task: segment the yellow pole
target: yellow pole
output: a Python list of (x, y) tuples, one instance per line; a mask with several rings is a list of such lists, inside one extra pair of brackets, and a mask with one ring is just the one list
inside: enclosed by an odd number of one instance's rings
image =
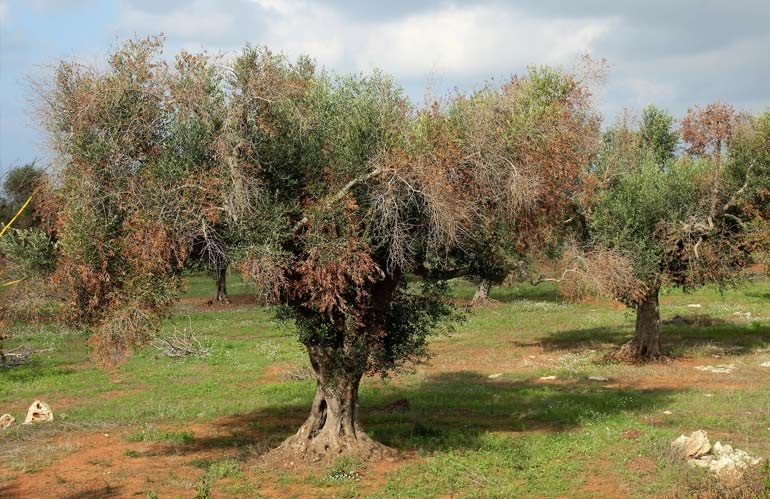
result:
[(5, 287), (17, 284), (20, 282), (24, 281), (26, 278), (25, 276), (24, 278), (22, 278), (4, 283), (1, 286), (0, 284), (1, 287)]
[(33, 189), (33, 191), (25, 202), (17, 212), (7, 224), (0, 231), (0, 237), (2, 237), (15, 221), (21, 214), (28, 205), (39, 188)]

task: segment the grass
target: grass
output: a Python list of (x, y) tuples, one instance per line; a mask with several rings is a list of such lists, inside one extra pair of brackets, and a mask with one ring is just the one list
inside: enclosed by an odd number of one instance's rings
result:
[[(683, 497), (714, 489), (714, 485), (667, 455), (668, 443), (680, 434), (703, 428), (711, 437), (763, 456), (770, 455), (770, 377), (760, 364), (770, 359), (770, 283), (762, 281), (721, 293), (709, 287), (690, 294), (668, 289), (661, 296), (665, 348), (674, 358), (670, 363), (642, 366), (603, 363), (603, 353), (627, 340), (633, 329), (633, 314), (606, 302), (573, 305), (560, 303), (552, 286), (493, 287), (492, 297), (500, 303), (471, 313), (452, 335), (432, 338), (433, 357), (428, 364), (390, 379), (366, 379), (361, 388), (361, 414), (367, 433), (407, 456), (385, 468), (344, 460), (311, 473), (277, 472), (255, 467), (256, 457), (294, 432), (309, 410), (315, 381), (299, 374), (308, 361), (290, 326), (275, 321), (270, 310), (252, 305), (199, 306), (215, 290), (211, 276), (194, 275), (188, 292), (164, 330), (191, 328), (213, 349), (210, 357), (170, 360), (148, 347), (115, 370), (101, 370), (89, 361), (85, 334), (50, 324), (15, 324), (13, 343), (55, 349), (37, 356), (29, 365), (0, 371), (0, 410), (22, 420), (27, 406), (37, 397), (51, 404), (57, 421), (47, 426), (13, 427), (0, 436), (0, 495), (12, 490), (19, 473), (54, 469), (69, 488), (74, 481), (56, 462), (81, 450), (66, 437), (87, 432), (115, 432), (120, 450), (110, 458), (89, 456), (95, 470), (119, 470), (173, 458), (185, 461), (139, 489), (122, 492), (164, 497), (171, 488), (184, 497), (334, 496), (341, 497), (616, 497)], [(719, 375), (695, 370), (695, 364), (736, 364), (734, 374)], [(459, 281), (453, 291), (459, 299), (471, 298), (473, 286)], [(227, 285), (232, 296), (248, 291), (248, 285), (233, 277)], [(691, 317), (708, 317), (691, 325), (668, 321), (676, 316)], [(406, 398), (409, 404), (394, 411), (388, 404)], [(556, 376), (555, 382), (540, 382), (541, 376)], [(588, 379), (593, 376), (607, 378), (606, 382)]]

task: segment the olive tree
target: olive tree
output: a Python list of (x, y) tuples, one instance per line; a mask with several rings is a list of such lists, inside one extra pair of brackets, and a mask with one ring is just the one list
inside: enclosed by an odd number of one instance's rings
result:
[(765, 265), (766, 269), (770, 268), (770, 110), (756, 116), (744, 114), (737, 117), (733, 133), (729, 145), (729, 155), (726, 165), (727, 187), (736, 194), (739, 212), (734, 220), (742, 225), (746, 243), (757, 260)]
[[(636, 309), (636, 325), (634, 337), (611, 356), (619, 359), (641, 361), (663, 357), (660, 341), (659, 291), (663, 284), (678, 286), (686, 290), (710, 282), (723, 285), (731, 281), (746, 262), (746, 252), (740, 239), (741, 225), (735, 222), (735, 192), (724, 187), (724, 176), (718, 153), (708, 154), (701, 148), (697, 149), (698, 155), (690, 154), (675, 158), (660, 145), (673, 149), (673, 120), (656, 112), (656, 123), (666, 123), (663, 127), (656, 126), (658, 140), (649, 141), (646, 137), (652, 136), (646, 128), (649, 121), (643, 121), (642, 129), (626, 135), (636, 143), (624, 148), (626, 160), (616, 163), (626, 166), (616, 169), (599, 191), (591, 209), (590, 222), (591, 244), (622, 256), (633, 266), (633, 282), (616, 288), (615, 297)], [(691, 113), (684, 121), (684, 136), (689, 138), (687, 127), (699, 120)]]
[[(559, 182), (545, 174), (546, 164), (529, 159), (519, 147), (526, 135), (535, 136), (555, 117), (542, 118), (534, 128), (517, 99), (526, 97), (530, 81), (523, 78), (501, 88), (488, 87), (469, 96), (458, 95), (424, 109), (414, 109), (391, 79), (377, 72), (359, 76), (336, 76), (316, 69), (307, 58), (292, 62), (262, 50), (248, 49), (236, 60), (231, 82), (233, 93), (221, 148), (233, 178), (234, 214), (251, 243), (244, 245), (238, 266), (296, 323), (299, 341), (305, 346), (318, 384), (308, 420), (277, 451), (316, 461), (344, 452), (366, 457), (382, 454), (386, 450), (363, 433), (358, 416), (358, 388), (364, 374), (386, 374), (425, 357), (428, 333), (453, 315), (444, 278), (456, 275), (452, 251), (466, 249), (480, 229), (501, 226), (532, 232), (544, 231), (550, 204), (540, 197), (543, 181)], [(583, 87), (568, 76), (560, 74), (559, 116), (573, 114), (576, 122), (596, 123)], [(555, 141), (547, 142), (553, 155), (565, 154)], [(408, 285), (407, 274), (422, 275), (421, 283)], [(580, 134), (578, 127), (558, 132)], [(564, 182), (560, 188), (570, 190), (571, 182)]]
[[(515, 78), (502, 88), (510, 102), (506, 127), (500, 131), (506, 143), (502, 152), (513, 168), (536, 171), (537, 194), (524, 217), (496, 217), (478, 224), (473, 228), (474, 236), (456, 249), (454, 265), (467, 277), (479, 284), (472, 305), (484, 304), (488, 299), (491, 286), (500, 284), (515, 271), (523, 275), (532, 262), (552, 253), (558, 247), (576, 219), (578, 202), (575, 198), (586, 167), (591, 162), (599, 144), (599, 118), (592, 107), (585, 81), (577, 80), (575, 76), (551, 67), (531, 67), (524, 76)], [(472, 101), (487, 98), (482, 90), (466, 100), (459, 100), (451, 114), (469, 120), (468, 112), (475, 113)], [(491, 195), (480, 200), (481, 208), (486, 211), (498, 209), (499, 197)], [(498, 126), (492, 118), (488, 118), (487, 127)]]
[[(519, 241), (544, 235), (560, 210), (555, 192), (567, 196), (578, 187), (571, 168), (587, 132), (594, 132), (598, 123), (585, 86), (566, 73), (542, 71), (545, 78), (522, 77), (500, 88), (488, 86), (469, 96), (459, 95), (417, 110), (390, 78), (377, 71), (362, 75), (336, 75), (319, 69), (306, 57), (292, 61), (263, 49), (247, 48), (223, 71), (207, 57), (179, 54), (172, 68), (159, 59), (160, 40), (128, 42), (112, 55), (104, 72), (63, 62), (46, 97), (45, 121), (58, 156), (60, 209), (56, 224), (60, 255), (57, 273), (72, 288), (74, 308), (97, 327), (94, 343), (98, 354), (112, 359), (146, 339), (166, 311), (178, 288), (179, 274), (196, 239), (203, 234), (212, 241), (228, 241), (228, 257), (285, 319), (293, 320), (318, 382), (309, 417), (275, 453), (315, 461), (347, 453), (369, 459), (390, 451), (364, 434), (358, 414), (358, 389), (364, 375), (387, 375), (426, 357), (428, 335), (455, 317), (445, 279), (453, 272), (453, 252), (468, 247), (482, 227), (508, 227)], [(547, 85), (557, 93), (553, 100), (522, 107), (534, 85)], [(423, 278), (410, 284), (410, 273)]]

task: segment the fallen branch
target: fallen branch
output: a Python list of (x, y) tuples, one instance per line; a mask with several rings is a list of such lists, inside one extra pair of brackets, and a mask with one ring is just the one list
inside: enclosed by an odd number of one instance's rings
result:
[(192, 333), (188, 331), (181, 334), (175, 334), (169, 337), (163, 338), (156, 338), (151, 344), (158, 352), (164, 356), (173, 358), (204, 357), (210, 355), (211, 349), (203, 345), (201, 341)]
[(34, 354), (53, 351), (53, 348), (43, 349), (33, 349), (28, 346), (24, 345), (11, 350), (4, 352), (0, 349), (0, 366), (5, 367), (10, 367), (22, 365), (28, 362), (29, 358)]

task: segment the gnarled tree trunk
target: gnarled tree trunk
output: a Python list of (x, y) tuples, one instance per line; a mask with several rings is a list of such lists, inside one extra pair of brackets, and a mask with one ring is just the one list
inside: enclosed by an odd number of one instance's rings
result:
[(651, 288), (645, 299), (636, 307), (636, 314), (635, 335), (629, 342), (610, 354), (611, 357), (617, 360), (636, 362), (644, 362), (662, 358), (659, 298), (659, 285)]
[(363, 431), (358, 416), (358, 390), (364, 372), (354, 367), (341, 365), (339, 361), (345, 354), (337, 349), (327, 349), (315, 346), (308, 346), (309, 355), (317, 381), (316, 391), (310, 414), (297, 433), (287, 439), (273, 453), (279, 456), (285, 455), (284, 460), (300, 460), (310, 462), (325, 461), (330, 462), (342, 455), (351, 455), (364, 460), (380, 459), (395, 452), (367, 436)]
[(228, 301), (226, 286), (226, 279), (227, 267), (217, 266), (216, 271), (216, 286), (217, 288), (216, 295), (214, 300), (218, 302), (223, 301)]
[(490, 301), (489, 294), (492, 286), (490, 282), (486, 279), (482, 279), (477, 288), (474, 294), (471, 304), (473, 307), (488, 304)]

